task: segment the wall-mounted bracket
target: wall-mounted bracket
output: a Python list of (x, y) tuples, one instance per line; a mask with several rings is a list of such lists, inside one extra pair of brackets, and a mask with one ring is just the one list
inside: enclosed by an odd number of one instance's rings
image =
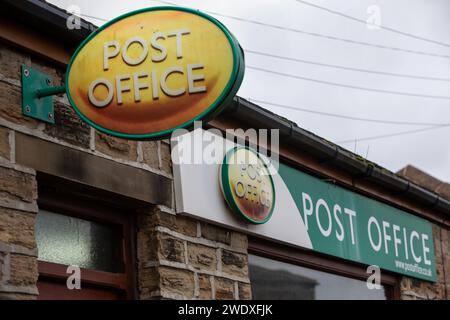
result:
[(52, 86), (53, 80), (51, 76), (35, 70), (26, 65), (22, 65), (21, 71), (22, 85), (22, 111), (23, 115), (54, 124), (54, 112), (53, 95), (65, 93), (65, 86), (57, 87)]

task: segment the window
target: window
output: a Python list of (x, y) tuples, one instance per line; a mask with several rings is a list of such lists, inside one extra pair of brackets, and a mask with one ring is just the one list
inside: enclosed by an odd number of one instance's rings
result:
[(253, 255), (249, 255), (249, 268), (253, 299), (262, 300), (280, 299), (307, 300), (314, 300), (335, 299), (344, 300), (348, 299), (355, 300), (361, 299), (378, 300), (382, 300), (386, 299), (386, 295), (384, 287), (379, 290), (369, 290), (366, 285), (367, 282), (307, 268), (278, 261)]
[(255, 237), (249, 236), (249, 274), (252, 287), (253, 299), (337, 299), (342, 300), (349, 299), (353, 300), (362, 299), (396, 299), (400, 297), (399, 283), (401, 278), (396, 274), (385, 271), (381, 272), (381, 290), (371, 290), (367, 288), (367, 277), (366, 266), (308, 250), (281, 244)]
[[(134, 297), (134, 282), (135, 272), (133, 250), (134, 228), (134, 214), (135, 209), (132, 204), (123, 201), (120, 196), (114, 195), (98, 190), (38, 174), (38, 204), (39, 208), (36, 225), (36, 236), (38, 248), (39, 277), (38, 281), (39, 299), (114, 299), (130, 299)], [(68, 273), (68, 266), (79, 266), (81, 273), (81, 290), (74, 289), (70, 290), (67, 286), (67, 280), (69, 276), (73, 275), (73, 271)]]
[(40, 210), (37, 216), (36, 235), (39, 251), (38, 260), (66, 265), (76, 265), (83, 268), (88, 269), (117, 273), (123, 272), (123, 268), (121, 256), (121, 241), (122, 237), (120, 229), (113, 225), (109, 225), (55, 213), (44, 210)]

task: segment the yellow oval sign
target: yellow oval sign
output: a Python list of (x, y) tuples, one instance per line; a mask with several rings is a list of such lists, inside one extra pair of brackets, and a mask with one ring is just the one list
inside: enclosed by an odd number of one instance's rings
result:
[(256, 224), (263, 224), (269, 220), (273, 212), (275, 204), (275, 192), (273, 180), (270, 171), (262, 158), (257, 152), (245, 147), (236, 147), (227, 152), (220, 169), (219, 178), (222, 192), (226, 201), (232, 210), (248, 222)]
[(194, 121), (209, 118), (217, 113), (236, 93), (242, 81), (245, 67), (243, 53), (237, 41), (222, 24), (210, 16), (187, 8), (169, 7), (155, 7), (132, 12), (116, 19), (104, 25), (87, 38), (74, 54), (69, 64), (66, 76), (66, 89), (69, 100), (74, 109), (81, 118), (100, 131), (119, 137), (133, 139), (160, 139), (168, 136), (174, 129), (191, 127)]

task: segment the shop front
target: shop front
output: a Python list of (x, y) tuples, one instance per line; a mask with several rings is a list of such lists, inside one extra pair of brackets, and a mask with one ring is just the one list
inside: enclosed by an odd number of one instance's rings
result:
[[(249, 147), (237, 146), (209, 130), (200, 130), (179, 137), (173, 144), (174, 175), (177, 212), (247, 234), (249, 238), (249, 260), (250, 280), (254, 296), (267, 299), (283, 298), (322, 299), (383, 299), (395, 297), (399, 275), (404, 275), (434, 284), (437, 279), (432, 223), (384, 201), (356, 191), (354, 187), (345, 187), (336, 180), (316, 173), (282, 157), (275, 161), (255, 151), (256, 145)], [(200, 149), (204, 163), (192, 161), (191, 155), (198, 154)], [(370, 285), (377, 273), (381, 275), (378, 289)], [(214, 164), (211, 158), (222, 159)], [(241, 135), (240, 141), (250, 141)], [(200, 202), (198, 195), (203, 195)]]
[[(235, 95), (243, 78), (244, 58), (236, 39), (218, 24), (197, 19), (207, 19), (195, 13), (166, 25), (157, 33), (148, 31), (138, 15), (150, 14), (166, 22), (169, 9), (145, 11), (115, 21), (94, 33), (97, 28), (83, 20), (80, 29), (68, 30), (66, 26), (67, 12), (41, 1), (33, 0), (20, 2), (5, 0), (0, 9), (0, 299), (393, 299), (450, 299), (450, 203), (445, 194), (409, 177), (392, 173), (299, 127), (295, 124)], [(24, 94), (33, 88), (29, 75), (60, 95), (44, 97), (52, 108), (43, 113), (41, 104), (24, 105)], [(107, 32), (127, 19), (138, 19), (130, 24), (139, 27), (115, 42)], [(195, 61), (189, 54), (206, 33), (214, 34), (214, 41), (202, 42)], [(184, 130), (182, 135), (170, 136), (177, 129)], [(184, 18), (192, 28), (181, 27)], [(201, 128), (190, 130), (201, 120)], [(214, 49), (224, 45), (219, 55)]]

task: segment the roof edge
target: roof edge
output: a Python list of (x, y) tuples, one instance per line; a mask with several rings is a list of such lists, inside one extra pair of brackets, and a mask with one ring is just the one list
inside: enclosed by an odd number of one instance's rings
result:
[(273, 113), (255, 104), (240, 97), (235, 97), (231, 105), (224, 112), (243, 120), (247, 123), (256, 124), (258, 128), (280, 129), (280, 137), (283, 141), (292, 146), (299, 147), (318, 158), (323, 162), (328, 162), (351, 174), (353, 178), (366, 179), (374, 183), (382, 186), (389, 190), (394, 194), (401, 195), (420, 202), (423, 206), (436, 209), (450, 216), (450, 201), (443, 198), (436, 193), (428, 190), (423, 187), (384, 168), (331, 142), (297, 126), (294, 122), (282, 118), (277, 116)]
[[(276, 115), (270, 111), (240, 97), (236, 96), (224, 112), (239, 118), (255, 127), (259, 127), (280, 130), (280, 138), (289, 145), (299, 147), (320, 159), (334, 164), (341, 169), (349, 173), (355, 178), (364, 178), (382, 186), (394, 193), (403, 195), (421, 203), (426, 207), (434, 208), (445, 214), (450, 216), (450, 202), (436, 194), (376, 164), (314, 134), (297, 126), (294, 122)], [(53, 31), (64, 36), (66, 40), (79, 44), (92, 32), (98, 27), (82, 19), (80, 29), (71, 30), (67, 29), (66, 22), (70, 14), (58, 7), (41, 0), (2, 0), (1, 5), (15, 9), (36, 22), (51, 26)]]
[(18, 13), (23, 18), (21, 22), (27, 25), (50, 28), (49, 30), (51, 34), (61, 36), (64, 41), (73, 43), (74, 45), (78, 45), (91, 33), (97, 28), (95, 25), (81, 18), (79, 28), (70, 30), (67, 27), (68, 18), (73, 16), (63, 9), (42, 0), (23, 0), (19, 1), (15, 0), (1, 0), (0, 7), (6, 8), (4, 12), (13, 13)]

